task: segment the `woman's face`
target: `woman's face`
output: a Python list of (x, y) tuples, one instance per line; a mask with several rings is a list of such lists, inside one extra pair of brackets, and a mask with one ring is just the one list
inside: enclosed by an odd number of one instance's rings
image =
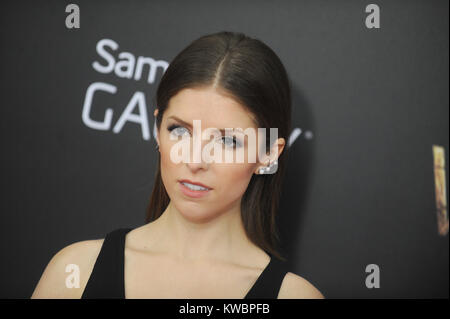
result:
[[(161, 174), (164, 185), (172, 203), (183, 216), (190, 220), (200, 222), (214, 218), (221, 214), (240, 207), (240, 200), (246, 190), (252, 176), (261, 165), (257, 154), (254, 162), (248, 160), (248, 151), (254, 148), (258, 149), (259, 142), (256, 138), (256, 145), (251, 145), (244, 133), (237, 136), (218, 131), (227, 128), (239, 128), (243, 129), (252, 128), (257, 132), (257, 127), (250, 114), (239, 103), (211, 88), (197, 88), (193, 89), (184, 89), (170, 99), (168, 107), (163, 115), (161, 126), (158, 134), (159, 148), (161, 159)], [(189, 145), (188, 161), (177, 163), (171, 159), (171, 150), (176, 143), (180, 144), (183, 134)], [(189, 195), (179, 181), (185, 179), (203, 184), (211, 188), (200, 197), (193, 197)], [(202, 157), (202, 151), (207, 144), (216, 145), (222, 149), (222, 162), (206, 163)], [(244, 161), (237, 162), (233, 156), (233, 162), (225, 162), (225, 154), (232, 155), (237, 152), (238, 147), (244, 149)], [(218, 134), (202, 140), (202, 132), (210, 132), (211, 128), (217, 129)], [(193, 130), (194, 120), (201, 120), (201, 132)], [(193, 147), (194, 135), (202, 149)], [(193, 162), (193, 152), (197, 152), (198, 163)]]

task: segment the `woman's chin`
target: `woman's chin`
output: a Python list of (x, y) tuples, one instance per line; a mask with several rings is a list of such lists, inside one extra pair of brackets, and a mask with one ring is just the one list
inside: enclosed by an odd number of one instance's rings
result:
[(181, 216), (187, 220), (188, 220), (195, 223), (202, 223), (206, 222), (210, 220), (215, 217), (212, 214), (204, 213), (199, 209), (195, 209), (195, 207), (180, 207), (179, 211)]

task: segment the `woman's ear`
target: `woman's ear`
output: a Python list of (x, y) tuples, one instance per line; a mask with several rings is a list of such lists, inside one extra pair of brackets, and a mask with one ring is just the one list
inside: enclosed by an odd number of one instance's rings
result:
[(257, 175), (260, 170), (265, 168), (270, 164), (276, 161), (278, 161), (277, 160), (284, 149), (286, 143), (284, 138), (278, 138), (277, 140), (272, 147), (272, 148), (269, 155), (266, 154), (260, 163), (264, 164), (259, 166), (258, 166), (255, 172)]

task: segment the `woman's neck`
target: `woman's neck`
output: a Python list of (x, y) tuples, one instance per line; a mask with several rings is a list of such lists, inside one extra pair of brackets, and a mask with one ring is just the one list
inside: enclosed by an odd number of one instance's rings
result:
[(177, 210), (171, 201), (166, 209), (159, 218), (152, 223), (158, 230), (158, 248), (164, 251), (172, 257), (181, 261), (235, 263), (240, 264), (242, 260), (248, 260), (259, 255), (264, 251), (249, 241), (245, 232), (241, 217), (239, 208), (235, 208), (217, 216), (213, 219), (201, 222), (190, 220)]

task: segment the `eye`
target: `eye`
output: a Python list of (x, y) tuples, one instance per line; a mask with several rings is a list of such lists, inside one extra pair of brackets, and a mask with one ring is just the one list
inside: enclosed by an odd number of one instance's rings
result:
[(233, 135), (233, 137), (227, 136), (225, 136), (220, 140), (224, 141), (228, 141), (228, 143), (225, 142), (224, 144), (228, 147), (236, 148), (241, 146), (240, 141), (239, 143)]
[(177, 133), (181, 133), (180, 135), (182, 135), (184, 134), (183, 131), (184, 130), (189, 133), (189, 131), (185, 128), (179, 125), (173, 124), (167, 128), (169, 132), (175, 134), (177, 137), (179, 134)]

